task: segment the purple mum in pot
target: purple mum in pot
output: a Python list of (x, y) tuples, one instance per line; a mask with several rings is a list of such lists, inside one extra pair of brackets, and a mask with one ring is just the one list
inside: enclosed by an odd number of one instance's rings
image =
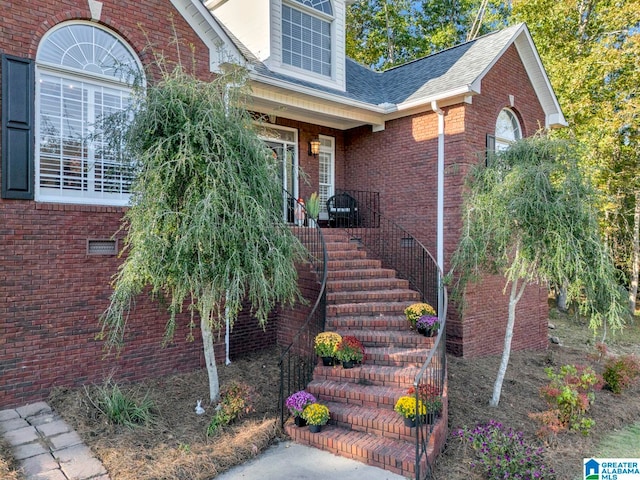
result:
[(289, 410), (292, 415), (297, 417), (301, 416), (302, 412), (306, 406), (316, 402), (316, 398), (311, 394), (303, 390), (298, 392), (294, 393), (287, 398), (285, 405)]

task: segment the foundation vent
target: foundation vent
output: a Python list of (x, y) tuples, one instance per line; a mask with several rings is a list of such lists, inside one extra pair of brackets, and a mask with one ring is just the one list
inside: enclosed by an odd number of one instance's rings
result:
[(87, 239), (87, 255), (117, 255), (117, 240), (107, 239)]

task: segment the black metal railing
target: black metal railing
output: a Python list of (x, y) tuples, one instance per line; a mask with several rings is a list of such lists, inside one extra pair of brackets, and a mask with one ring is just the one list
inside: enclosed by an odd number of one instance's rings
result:
[(357, 220), (358, 220), (354, 226), (361, 228), (378, 228), (380, 225), (380, 197), (379, 192), (352, 190), (336, 189), (335, 193), (336, 195), (347, 194), (355, 199), (358, 211), (357, 214)]
[[(316, 225), (312, 228), (295, 226), (291, 227), (308, 251), (308, 269), (303, 265), (299, 270), (301, 295), (308, 301), (307, 305), (299, 304), (290, 312), (294, 318), (305, 318), (303, 323), (281, 355), (279, 363), (280, 373), (279, 404), (281, 426), (288, 417), (288, 411), (285, 407), (285, 401), (288, 396), (297, 391), (305, 389), (308, 384), (312, 379), (317, 357), (314, 351), (314, 340), (316, 335), (324, 330), (326, 317), (327, 252), (324, 239), (320, 228)], [(296, 200), (292, 196), (290, 201), (294, 208), (298, 207)]]
[[(440, 328), (432, 349), (414, 380), (416, 406), (419, 399), (430, 404), (437, 400), (444, 401), (446, 384), (446, 337), (447, 293), (442, 273), (433, 257), (423, 245), (403, 228), (383, 216), (379, 210), (372, 211), (372, 206), (378, 206), (379, 202), (374, 194), (368, 196), (361, 194), (358, 209), (363, 219), (372, 219), (372, 223), (362, 223), (360, 227), (346, 228), (353, 240), (358, 241), (372, 256), (381, 260), (384, 267), (396, 270), (398, 276), (409, 281), (411, 288), (419, 292), (423, 301), (435, 307), (439, 320)], [(430, 478), (432, 467), (427, 451), (435, 422), (428, 417), (418, 417), (416, 430), (416, 452), (415, 463), (416, 479)], [(354, 198), (356, 192), (348, 191)]]

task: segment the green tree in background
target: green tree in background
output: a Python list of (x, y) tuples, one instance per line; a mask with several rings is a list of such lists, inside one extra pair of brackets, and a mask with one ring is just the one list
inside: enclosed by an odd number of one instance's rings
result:
[(499, 273), (506, 278), (505, 292), (509, 292), (508, 318), (502, 360), (496, 380), (490, 405), (498, 406), (504, 377), (509, 359), (517, 306), (528, 283), (566, 285), (569, 300), (579, 305), (580, 312), (590, 318), (590, 325), (595, 331), (605, 323), (616, 330), (623, 326), (626, 306), (616, 280), (615, 267), (599, 235), (593, 190), (584, 182), (577, 164), (577, 150), (567, 142), (540, 137), (532, 137), (515, 143), (508, 149), (499, 153), (487, 167), (480, 165), (473, 169), (468, 178), (469, 191), (463, 203), (464, 220), (461, 238), (452, 259), (452, 273), (457, 282), (456, 288), (461, 298), (468, 281), (479, 280), (485, 274)]
[[(481, 6), (483, 0), (359, 0), (347, 8), (346, 52), (348, 56), (361, 63), (375, 69), (380, 70), (428, 55), (464, 42)], [(492, 1), (486, 3), (479, 30), (480, 35), (499, 28), (508, 22), (509, 4), (498, 1)]]
[(569, 124), (569, 128), (558, 131), (557, 135), (574, 139), (583, 145), (580, 166), (592, 181), (599, 194), (600, 226), (617, 265), (625, 274), (622, 282), (629, 286), (629, 301), (631, 309), (635, 309), (638, 282), (640, 203), (640, 136), (639, 90), (640, 54), (640, 3), (634, 0), (520, 0), (514, 4), (512, 21), (527, 23)]
[(220, 76), (210, 82), (201, 82), (177, 68), (171, 72), (165, 71), (160, 81), (146, 88), (135, 107), (133, 120), (124, 132), (125, 151), (137, 161), (138, 172), (132, 191), (131, 205), (125, 216), (127, 256), (115, 276), (110, 305), (102, 317), (102, 334), (108, 345), (120, 347), (124, 340), (127, 315), (136, 297), (149, 285), (152, 294), (168, 298), (169, 319), (166, 323), (165, 342), (171, 340), (175, 332), (177, 315), (186, 303), (191, 312), (190, 330), (197, 328), (194, 318), (199, 317), (210, 387), (210, 401), (215, 401), (219, 394), (219, 383), (213, 348), (213, 332), (228, 320), (232, 323), (246, 299), (261, 326), (266, 323), (268, 313), (280, 302), (291, 304), (299, 297), (295, 262), (302, 258), (302, 247), (281, 219), (282, 190), (278, 169), (271, 152), (258, 137), (249, 114), (239, 101), (237, 84), (243, 81), (234, 74)]

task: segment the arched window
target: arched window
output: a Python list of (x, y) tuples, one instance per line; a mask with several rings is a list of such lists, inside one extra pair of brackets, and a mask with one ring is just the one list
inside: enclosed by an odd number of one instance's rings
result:
[(328, 77), (332, 76), (332, 33), (333, 11), (330, 0), (283, 0), (282, 7), (282, 60), (285, 64)]
[(514, 112), (506, 108), (499, 113), (496, 123), (495, 136), (495, 150), (498, 151), (504, 150), (508, 148), (510, 144), (522, 138), (522, 135), (520, 125)]
[(36, 199), (42, 201), (61, 201), (67, 203), (82, 203), (123, 205), (127, 204), (133, 173), (131, 166), (121, 163), (107, 146), (108, 142), (94, 127), (103, 116), (126, 109), (130, 102), (133, 80), (142, 71), (140, 63), (130, 47), (114, 34), (96, 25), (87, 23), (67, 23), (50, 31), (41, 42), (36, 59), (36, 118)]

